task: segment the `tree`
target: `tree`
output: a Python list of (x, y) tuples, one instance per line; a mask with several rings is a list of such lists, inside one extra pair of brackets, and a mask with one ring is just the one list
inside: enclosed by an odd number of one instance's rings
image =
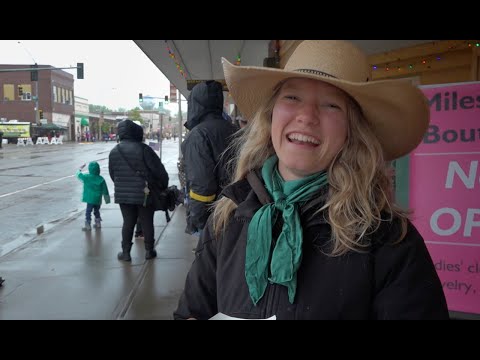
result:
[(140, 110), (137, 106), (136, 108), (129, 111), (128, 114), (129, 119), (130, 119), (133, 121), (138, 121), (142, 124), (144, 124), (144, 121), (140, 114)]
[(96, 136), (97, 138), (98, 133), (97, 128), (97, 124), (92, 122), (89, 127), (90, 127), (90, 130), (91, 136)]
[(99, 114), (103, 112), (104, 113), (110, 113), (113, 111), (107, 107), (102, 105), (98, 105), (90, 104), (89, 107), (89, 112), (93, 113), (97, 113)]
[(102, 133), (107, 134), (111, 133), (110, 132), (111, 127), (109, 123), (105, 122), (104, 122), (101, 127), (101, 129)]

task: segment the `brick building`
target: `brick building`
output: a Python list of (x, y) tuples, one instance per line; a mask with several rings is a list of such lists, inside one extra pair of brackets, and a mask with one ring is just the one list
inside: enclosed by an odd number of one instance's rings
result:
[[(7, 121), (14, 119), (34, 123), (39, 119), (40, 124), (54, 124), (61, 127), (66, 140), (75, 139), (74, 106), (74, 76), (62, 70), (38, 70), (38, 81), (33, 81), (31, 71), (22, 69), (28, 69), (31, 65), (14, 65), (2, 64), (0, 68), (0, 120)], [(38, 65), (38, 68), (49, 68), (51, 65)], [(38, 98), (38, 109), (35, 108)]]

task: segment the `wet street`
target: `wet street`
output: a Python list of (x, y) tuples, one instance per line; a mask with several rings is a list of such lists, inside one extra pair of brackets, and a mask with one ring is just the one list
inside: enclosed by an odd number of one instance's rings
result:
[[(75, 176), (75, 172), (82, 164), (97, 160), (101, 169), (101, 174), (105, 177), (113, 202), (113, 184), (108, 174), (108, 156), (111, 149), (115, 146), (116, 142), (100, 142), (87, 144), (66, 143), (62, 145), (53, 145), (20, 147), (9, 145), (0, 150), (0, 256), (3, 256), (29, 241), (37, 234), (37, 229), (42, 225), (45, 232), (58, 224), (76, 216), (85, 209), (85, 204), (81, 203), (82, 184)], [(163, 141), (162, 152), (162, 159), (170, 178), (169, 184), (179, 186), (177, 170), (178, 148), (178, 138), (177, 141), (169, 140)]]

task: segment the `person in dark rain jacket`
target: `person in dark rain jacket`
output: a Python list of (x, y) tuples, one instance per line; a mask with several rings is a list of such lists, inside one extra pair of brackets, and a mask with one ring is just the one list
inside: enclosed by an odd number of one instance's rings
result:
[(232, 123), (223, 117), (223, 94), (222, 85), (216, 81), (207, 81), (198, 84), (193, 88), (189, 96), (187, 121), (185, 127), (190, 130), (182, 145), (182, 151), (184, 159), (188, 198), (187, 225), (188, 232), (193, 233), (201, 232), (205, 226), (208, 217), (210, 213), (210, 206), (217, 199), (223, 188), (230, 180), (228, 169), (229, 155), (224, 153), (231, 141), (236, 129)]

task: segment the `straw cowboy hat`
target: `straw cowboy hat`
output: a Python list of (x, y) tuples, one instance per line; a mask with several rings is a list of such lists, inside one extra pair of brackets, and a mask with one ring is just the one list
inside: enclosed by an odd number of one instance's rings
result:
[(412, 151), (421, 141), (429, 125), (429, 108), (427, 100), (421, 91), (408, 80), (369, 81), (369, 67), (366, 55), (358, 48), (348, 41), (336, 40), (304, 40), (294, 51), (283, 69), (245, 66), (235, 66), (222, 57), (226, 82), (235, 103), (247, 119), (251, 119), (259, 108), (263, 104), (273, 95), (273, 90), (279, 82), (288, 78), (304, 78), (320, 80), (338, 87), (355, 99), (360, 106), (366, 119), (371, 125), (382, 146), (386, 160), (396, 159)]

